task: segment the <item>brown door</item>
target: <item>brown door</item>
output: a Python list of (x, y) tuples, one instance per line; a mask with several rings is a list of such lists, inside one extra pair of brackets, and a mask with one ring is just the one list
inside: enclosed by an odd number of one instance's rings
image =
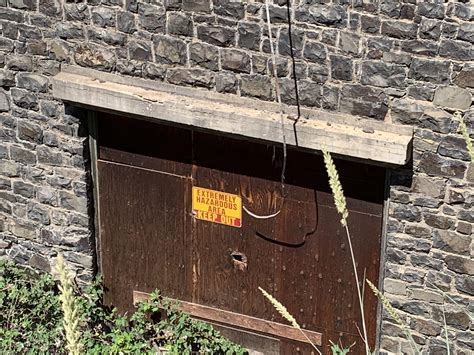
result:
[[(282, 160), (280, 147), (201, 132), (99, 113), (99, 159), (98, 164), (100, 229), (102, 256), (102, 270), (107, 291), (106, 301), (124, 310), (132, 309), (133, 291), (150, 292), (158, 287), (166, 296), (242, 317), (243, 331), (255, 332), (249, 317), (287, 324), (257, 290), (260, 285), (282, 302), (304, 328), (322, 334), (322, 349), (327, 351), (330, 340), (348, 345), (356, 341), (355, 354), (362, 345), (357, 329), (360, 319), (349, 251), (329, 189), (321, 156), (296, 150), (288, 150), (286, 183), (283, 188), (280, 181)], [(350, 212), (349, 222), (360, 273), (377, 283), (380, 257), (384, 180), (385, 169), (341, 160), (335, 162), (340, 173)], [(241, 196), (243, 208), (240, 228), (198, 219), (193, 215), (192, 186)], [(281, 354), (312, 352), (308, 343), (297, 341), (284, 331), (280, 335), (270, 334), (278, 340)], [(372, 346), (375, 341), (377, 300), (366, 291), (365, 305), (368, 330)]]

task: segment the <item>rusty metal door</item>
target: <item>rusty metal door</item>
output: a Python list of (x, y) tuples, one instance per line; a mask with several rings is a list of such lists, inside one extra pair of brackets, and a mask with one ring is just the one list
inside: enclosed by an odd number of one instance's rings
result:
[[(330, 341), (342, 341), (346, 346), (356, 341), (355, 354), (363, 347), (356, 326), (360, 319), (350, 257), (345, 236), (332, 200), (321, 155), (295, 150), (288, 151), (286, 182), (284, 189), (280, 182), (282, 155), (279, 147), (175, 127), (103, 114), (99, 114), (98, 185), (102, 270), (107, 291), (105, 300), (123, 310), (131, 309), (134, 292), (150, 292), (158, 287), (167, 297), (185, 301), (187, 309), (193, 314), (221, 325), (272, 337), (277, 343), (281, 354), (298, 353), (311, 353), (311, 347), (289, 327), (279, 326), (286, 323), (263, 297), (257, 287), (264, 288), (282, 302), (326, 352)], [(359, 270), (377, 283), (379, 270), (385, 169), (338, 159), (337, 164), (348, 201), (349, 221)], [(192, 187), (201, 188), (240, 196), (243, 208), (239, 227), (201, 220), (193, 216)], [(370, 343), (375, 344), (377, 300), (366, 291), (365, 306)]]

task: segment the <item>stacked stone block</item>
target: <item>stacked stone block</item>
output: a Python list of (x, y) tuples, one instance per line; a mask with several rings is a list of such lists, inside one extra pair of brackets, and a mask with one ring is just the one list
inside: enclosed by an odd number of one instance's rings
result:
[[(433, 290), (437, 286), (465, 308), (473, 310), (474, 294), (473, 228), (474, 222), (474, 169), (452, 113), (460, 110), (472, 137), (474, 122), (472, 96), (474, 92), (474, 5), (468, 1), (432, 2), (409, 0), (397, 1), (293, 0), (288, 11), (285, 0), (274, 0), (270, 9), (277, 70), (284, 103), (296, 104), (295, 77), (298, 82), (298, 96), (300, 105), (322, 110), (343, 112), (367, 119), (414, 126), (413, 164), (391, 171), (384, 265), (384, 290), (414, 332), (416, 341), (431, 354), (445, 354), (441, 324), (444, 300)], [(275, 100), (269, 39), (263, 1), (234, 1), (142, 0), (0, 0), (0, 254), (37, 268), (50, 271), (59, 250), (75, 266), (79, 281), (89, 281), (94, 271), (94, 248), (86, 112), (66, 106), (52, 97), (49, 80), (66, 63), (115, 73), (270, 101)], [(449, 336), (458, 354), (469, 354), (474, 350), (472, 321), (455, 305), (445, 306)], [(399, 327), (384, 314), (381, 329), (381, 347), (387, 354), (409, 351)]]

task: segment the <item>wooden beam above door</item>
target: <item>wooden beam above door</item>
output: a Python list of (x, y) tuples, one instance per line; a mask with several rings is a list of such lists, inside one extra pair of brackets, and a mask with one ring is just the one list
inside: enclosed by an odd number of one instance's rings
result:
[[(275, 143), (282, 143), (282, 133), (279, 110), (279, 106), (275, 103), (217, 93), (202, 89), (182, 87), (149, 80), (127, 77), (74, 66), (66, 66), (52, 79), (53, 95), (58, 99), (97, 110), (108, 110), (123, 113), (145, 119), (167, 122)], [(330, 152), (338, 155), (367, 161), (367, 163), (397, 166), (406, 164), (411, 159), (411, 147), (413, 136), (413, 128), (368, 120), (345, 114), (328, 112), (320, 110), (304, 109), (304, 117), (294, 126), (294, 120), (288, 117), (295, 111), (293, 107), (285, 107), (284, 129), (287, 143), (292, 146), (318, 151), (324, 147)]]

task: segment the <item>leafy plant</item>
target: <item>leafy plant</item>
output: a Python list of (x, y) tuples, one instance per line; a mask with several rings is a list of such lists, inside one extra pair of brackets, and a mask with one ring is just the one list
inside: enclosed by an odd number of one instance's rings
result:
[(103, 291), (100, 278), (83, 292), (75, 291), (68, 277), (65, 265), (59, 266), (60, 272), (64, 270), (61, 282), (62, 294), (50, 275), (36, 273), (7, 261), (0, 260), (0, 354), (23, 353), (39, 354), (62, 353), (112, 354), (156, 354), (158, 349), (165, 349), (171, 354), (211, 353), (216, 354), (246, 354), (245, 349), (225, 338), (209, 324), (195, 320), (178, 310), (175, 304), (168, 302), (157, 292), (153, 293), (149, 301), (138, 304), (135, 312), (130, 316), (119, 314), (115, 309), (103, 306), (102, 301)]

